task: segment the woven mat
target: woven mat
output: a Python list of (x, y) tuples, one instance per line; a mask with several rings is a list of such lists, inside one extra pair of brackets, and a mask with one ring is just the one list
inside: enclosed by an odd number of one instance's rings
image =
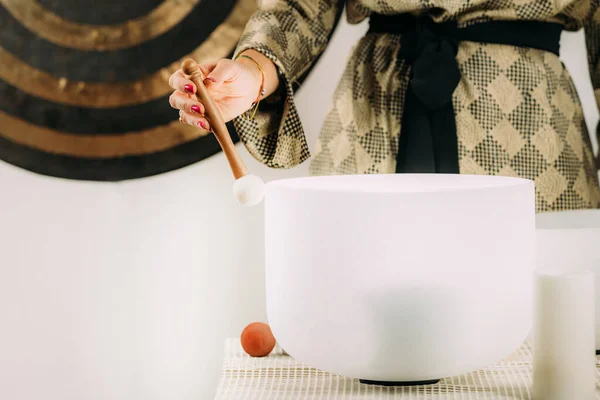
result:
[[(438, 384), (414, 387), (385, 387), (360, 384), (358, 380), (324, 372), (304, 365), (284, 354), (278, 345), (268, 357), (260, 358), (251, 358), (244, 353), (238, 339), (227, 339), (225, 346), (225, 356), (221, 379), (215, 400), (286, 400), (290, 399), (317, 400), (333, 399), (338, 400), (373, 399), (383, 400), (396, 399), (408, 400), (435, 399), (469, 400), (490, 399), (498, 400), (511, 399), (531, 399), (532, 361), (531, 345), (528, 341), (510, 357), (500, 363), (478, 371), (460, 376), (442, 379)], [(597, 393), (596, 398), (600, 400), (600, 365), (597, 361)]]

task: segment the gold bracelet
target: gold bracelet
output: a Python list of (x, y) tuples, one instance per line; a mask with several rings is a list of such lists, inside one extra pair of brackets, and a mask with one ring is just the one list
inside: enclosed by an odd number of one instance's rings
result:
[(242, 54), (237, 57), (236, 60), (240, 58), (244, 58), (248, 59), (254, 63), (258, 68), (261, 73), (262, 80), (258, 97), (255, 102), (252, 102), (251, 109), (254, 109), (251, 115), (247, 116), (248, 112), (244, 113), (244, 117), (249, 120), (253, 120), (258, 109), (258, 106), (260, 102), (262, 97), (265, 93), (264, 87), (265, 81), (265, 76), (264, 71), (262, 67), (258, 62), (248, 55)]

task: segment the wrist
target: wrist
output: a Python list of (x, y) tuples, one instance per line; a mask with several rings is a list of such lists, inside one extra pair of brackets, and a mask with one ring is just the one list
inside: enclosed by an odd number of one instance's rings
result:
[(248, 71), (249, 71), (252, 77), (252, 82), (254, 83), (253, 88), (254, 91), (259, 94), (262, 100), (261, 88), (264, 82), (264, 74), (260, 67), (256, 63), (251, 60), (240, 55), (235, 61), (248, 67)]
[[(276, 91), (279, 85), (279, 76), (277, 68), (272, 60), (262, 53), (253, 49), (247, 49), (238, 56), (238, 60), (244, 60), (243, 62), (253, 63), (249, 60), (244, 58), (239, 59), (240, 55), (248, 56), (258, 64), (260, 65), (264, 74), (264, 87), (265, 93), (263, 97), (264, 98), (268, 97)], [(253, 69), (259, 69), (255, 64)]]
[(242, 54), (237, 57), (236, 61), (241, 60), (247, 60), (254, 65), (255, 68), (259, 71), (260, 75), (260, 86), (258, 91), (258, 95), (255, 98), (250, 107), (253, 109), (249, 117), (247, 116), (248, 119), (253, 119), (256, 114), (260, 101), (264, 98), (265, 94), (265, 73), (261, 65), (253, 58), (246, 54)]

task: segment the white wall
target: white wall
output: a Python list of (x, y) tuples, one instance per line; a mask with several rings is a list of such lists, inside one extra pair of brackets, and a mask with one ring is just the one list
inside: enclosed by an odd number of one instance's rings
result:
[(571, 73), (581, 99), (587, 124), (592, 138), (592, 141), (595, 151), (598, 147), (597, 139), (595, 134), (599, 116), (598, 107), (595, 101), (594, 94), (590, 79), (585, 42), (583, 31), (573, 33), (565, 33), (562, 38), (561, 45), (561, 58)]
[[(78, 273), (83, 268), (90, 272), (105, 271), (98, 276), (105, 288), (116, 284), (135, 285), (137, 279), (154, 279), (168, 282), (160, 287), (156, 308), (161, 313), (155, 320), (169, 322), (169, 310), (175, 311), (180, 307), (196, 307), (201, 319), (192, 326), (214, 330), (204, 339), (220, 342), (223, 336), (237, 336), (248, 322), (265, 319), (263, 232), (263, 207), (243, 208), (235, 203), (231, 194), (232, 181), (224, 156), (218, 155), (198, 164), (156, 177), (117, 184), (98, 184), (67, 181), (37, 176), (0, 162), (0, 262), (0, 304), (19, 304), (35, 314), (37, 308), (49, 326), (69, 323), (69, 316), (49, 306), (53, 301), (68, 308), (69, 298), (64, 295), (62, 300), (50, 297), (62, 292), (77, 297)], [(350, 27), (343, 21), (325, 55), (298, 95), (297, 102), (310, 145), (314, 145), (332, 94), (342, 71), (349, 50), (366, 29), (366, 25)], [(589, 83), (581, 34), (565, 35), (563, 56), (576, 79), (590, 127), (594, 127), (598, 117)], [(307, 163), (291, 171), (276, 171), (257, 164), (240, 145), (239, 150), (252, 172), (267, 180), (307, 175)], [(200, 282), (197, 286), (188, 286), (182, 281), (169, 282), (172, 273), (184, 270)], [(178, 294), (174, 288), (184, 287), (208, 294), (210, 301), (198, 296)], [(120, 327), (97, 324), (98, 335), (116, 335)], [(112, 320), (111, 305), (99, 311), (100, 320), (109, 324)], [(218, 359), (218, 353), (206, 350), (208, 359)], [(128, 300), (127, 293), (119, 293), (117, 288), (114, 297)], [(57, 292), (49, 291), (48, 282), (57, 287)], [(60, 328), (49, 329), (58, 336)], [(64, 343), (64, 352), (69, 351), (69, 343)], [(9, 312), (9, 307), (0, 307), (0, 311)]]

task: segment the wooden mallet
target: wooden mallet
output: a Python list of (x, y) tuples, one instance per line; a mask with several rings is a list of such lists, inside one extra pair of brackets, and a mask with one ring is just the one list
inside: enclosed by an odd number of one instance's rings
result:
[(196, 62), (192, 59), (187, 59), (183, 61), (181, 69), (195, 85), (197, 89), (196, 94), (197, 99), (202, 102), (205, 108), (205, 115), (227, 159), (234, 177), (235, 181), (233, 188), (234, 195), (240, 204), (250, 206), (255, 205), (260, 203), (264, 196), (264, 182), (258, 177), (249, 173), (247, 168), (240, 157), (230, 135), (220, 112), (209, 93), (203, 82), (203, 76)]

